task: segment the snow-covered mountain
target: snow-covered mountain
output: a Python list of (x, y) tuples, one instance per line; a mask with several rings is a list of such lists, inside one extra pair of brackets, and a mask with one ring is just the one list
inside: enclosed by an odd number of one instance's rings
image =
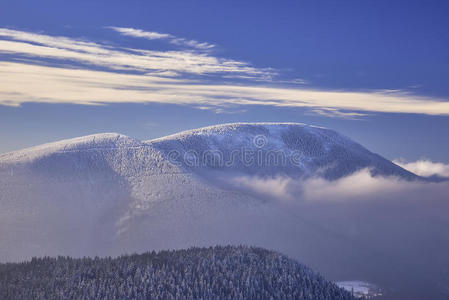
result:
[[(205, 245), (222, 242), (244, 242), (245, 232), (236, 233), (234, 226), (244, 226), (235, 219), (248, 219), (248, 213), (261, 216), (261, 211), (252, 208), (263, 207), (264, 202), (258, 196), (228, 185), (226, 180), (233, 176), (254, 176), (259, 178), (286, 177), (296, 180), (311, 177), (321, 177), (332, 181), (367, 167), (375, 175), (391, 175), (410, 180), (418, 177), (331, 130), (302, 124), (284, 123), (258, 123), (254, 124), (228, 124), (203, 128), (149, 141), (141, 141), (115, 133), (100, 134), (56, 142), (0, 155), (0, 257), (1, 261), (23, 259), (31, 256), (66, 254), (70, 255), (117, 254), (124, 252), (183, 247), (200, 244)], [(276, 215), (263, 211), (268, 214), (268, 220)]]
[(237, 123), (213, 126), (187, 131), (146, 142), (183, 168), (198, 173), (208, 170), (231, 172), (238, 172), (250, 175), (263, 176), (274, 176), (283, 175), (295, 178), (317, 176), (330, 180), (334, 180), (353, 173), (358, 170), (365, 168), (370, 168), (373, 175), (392, 175), (410, 179), (416, 178), (416, 176), (378, 155), (371, 152), (348, 138), (329, 129), (297, 123)]

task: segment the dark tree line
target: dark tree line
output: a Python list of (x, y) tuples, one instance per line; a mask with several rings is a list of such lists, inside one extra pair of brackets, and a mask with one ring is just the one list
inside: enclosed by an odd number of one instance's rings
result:
[(259, 248), (236, 246), (217, 247), (207, 248), (193, 248), (186, 250), (151, 252), (139, 255), (122, 256), (115, 258), (83, 258), (57, 257), (33, 258), (30, 262), (0, 264), (0, 299), (315, 299), (354, 299), (351, 295), (304, 266), (278, 253)]

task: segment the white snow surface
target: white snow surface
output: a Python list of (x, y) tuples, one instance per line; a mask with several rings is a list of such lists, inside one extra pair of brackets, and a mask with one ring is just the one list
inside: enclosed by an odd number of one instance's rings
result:
[[(370, 166), (375, 174), (388, 174), (409, 179), (415, 176), (332, 130), (295, 123), (240, 123), (206, 127), (144, 142), (116, 133), (97, 134), (43, 145), (0, 155), (0, 261), (16, 261), (44, 255), (115, 255), (137, 251), (232, 243), (256, 244), (273, 248), (285, 237), (278, 230), (296, 235), (303, 230), (295, 217), (286, 217), (276, 210), (266, 209), (266, 200), (228, 185), (222, 179), (236, 174), (269, 177), (280, 175), (295, 178), (306, 176), (320, 176), (331, 180)], [(182, 159), (187, 152), (203, 153), (209, 150), (219, 150), (225, 159), (231, 157), (232, 151), (244, 149), (265, 155), (271, 151), (280, 151), (287, 156), (287, 164), (269, 165), (265, 163), (244, 164), (241, 159), (234, 159), (231, 164), (218, 166), (200, 158), (201, 165), (191, 166)], [(296, 150), (301, 154), (299, 164), (293, 164), (290, 160)], [(174, 150), (181, 155), (172, 161), (170, 156)], [(261, 137), (262, 147), (253, 141)], [(312, 229), (307, 235), (318, 236)]]

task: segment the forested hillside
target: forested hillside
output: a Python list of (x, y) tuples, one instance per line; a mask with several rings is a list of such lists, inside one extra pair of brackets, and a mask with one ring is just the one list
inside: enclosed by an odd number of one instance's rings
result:
[(225, 246), (227, 247), (195, 248), (184, 250), (153, 252), (111, 258), (72, 258), (68, 257), (46, 258), (33, 258), (30, 262), (0, 264), (0, 299), (87, 299), (91, 298), (114, 299), (231, 299), (354, 299), (351, 295), (306, 267), (278, 253), (259, 248)]

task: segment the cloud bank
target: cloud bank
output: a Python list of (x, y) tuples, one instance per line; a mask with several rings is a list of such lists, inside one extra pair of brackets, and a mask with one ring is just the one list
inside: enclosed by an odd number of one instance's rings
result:
[(0, 28), (0, 52), (3, 56), (0, 66), (0, 73), (3, 79), (0, 83), (0, 105), (18, 106), (25, 102), (91, 104), (126, 103), (166, 103), (186, 105), (222, 111), (229, 107), (248, 105), (258, 105), (308, 108), (313, 112), (332, 117), (360, 117), (369, 112), (412, 113), (434, 115), (449, 115), (449, 102), (434, 98), (418, 96), (400, 91), (333, 91), (308, 88), (286, 87), (276, 83), (286, 82), (276, 78), (280, 76), (275, 70), (267, 68), (257, 68), (245, 62), (215, 56), (210, 52), (204, 52), (200, 48), (210, 49), (212, 45), (176, 37), (169, 34), (142, 31), (138, 29), (113, 27), (119, 34), (148, 39), (164, 39), (175, 45), (191, 46), (194, 50), (162, 51), (143, 49), (135, 49), (68, 38)]
[[(405, 199), (428, 199), (430, 195), (434, 195), (436, 199), (445, 194), (449, 193), (449, 183), (445, 182), (435, 183), (431, 183), (423, 181), (407, 181), (394, 176), (373, 176), (369, 169), (363, 169), (348, 176), (335, 180), (331, 181), (321, 178), (314, 177), (305, 179), (295, 179), (281, 175), (276, 177), (236, 176), (224, 179), (234, 187), (256, 197), (261, 197), (270, 199), (274, 201), (281, 201), (287, 203), (329, 202), (333, 203), (369, 201), (377, 201), (383, 198), (394, 199), (398, 200)], [(438, 166), (445, 166), (445, 164), (419, 161), (410, 165), (424, 165), (428, 168), (433, 166), (438, 170)], [(438, 174), (427, 169), (420, 175), (428, 174), (433, 175), (437, 174), (443, 176), (444, 172)]]
[(401, 167), (410, 171), (418, 175), (427, 177), (435, 175), (443, 177), (449, 177), (449, 165), (447, 164), (436, 162), (432, 162), (431, 160), (423, 159), (415, 162), (406, 162), (399, 160), (394, 160), (393, 162)]

